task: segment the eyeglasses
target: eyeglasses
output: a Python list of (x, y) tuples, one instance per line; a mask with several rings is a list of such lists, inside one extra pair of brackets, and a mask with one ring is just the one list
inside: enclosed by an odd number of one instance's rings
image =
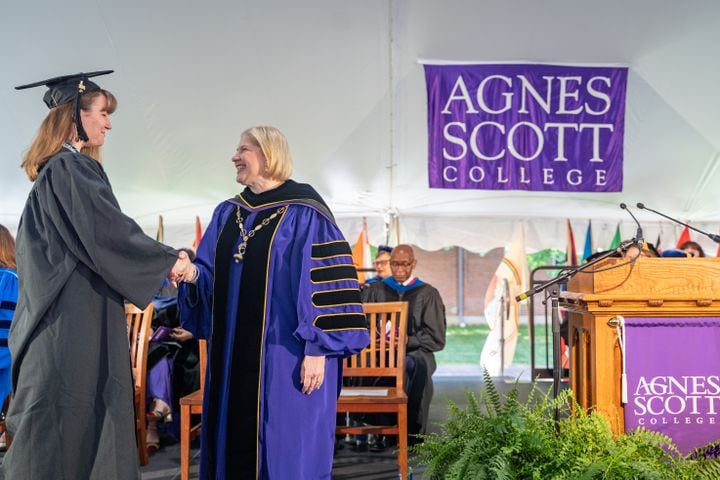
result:
[(372, 263), (376, 266), (380, 266), (385, 265), (389, 263), (389, 260), (377, 260)]
[(395, 261), (391, 261), (390, 264), (391, 268), (408, 268), (412, 266), (413, 262), (406, 262), (408, 261), (401, 262)]

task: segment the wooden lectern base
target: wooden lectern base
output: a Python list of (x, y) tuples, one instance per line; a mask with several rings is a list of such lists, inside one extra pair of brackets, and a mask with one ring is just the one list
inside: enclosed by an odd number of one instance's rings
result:
[[(624, 433), (624, 410), (621, 400), (621, 353), (617, 338), (616, 328), (607, 323), (616, 316), (633, 317), (703, 317), (720, 316), (720, 258), (640, 258), (628, 266), (628, 259), (612, 258), (600, 263), (586, 273), (579, 272), (568, 282), (568, 292), (562, 293), (560, 305), (568, 311), (570, 356), (570, 377), (572, 390), (580, 405), (587, 410), (593, 408), (608, 419), (614, 433)], [(620, 267), (609, 270), (604, 270), (614, 266)]]

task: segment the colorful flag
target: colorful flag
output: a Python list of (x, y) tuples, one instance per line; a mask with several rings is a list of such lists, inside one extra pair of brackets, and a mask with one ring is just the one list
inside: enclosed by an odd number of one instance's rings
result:
[(616, 230), (610, 245), (607, 250), (613, 250), (617, 248), (620, 244), (622, 240), (621, 239), (620, 224), (618, 223)]
[(582, 257), (583, 263), (592, 255), (594, 251), (592, 239), (592, 232), (591, 221), (589, 221), (586, 233), (585, 243), (584, 247), (583, 258)]
[(683, 230), (679, 238), (677, 243), (676, 248), (680, 249), (681, 246), (686, 242), (691, 241), (690, 232), (689, 227), (686, 226)]
[(574, 240), (574, 236), (569, 218), (567, 221), (567, 238), (566, 261), (566, 266), (574, 266), (578, 265), (577, 253)]
[(202, 237), (202, 230), (200, 221), (199, 216), (196, 216), (195, 223), (195, 239), (192, 245), (193, 250), (196, 252), (201, 241)]
[(491, 375), (496, 376), (502, 374), (512, 364), (518, 336), (519, 316), (519, 304), (515, 301), (515, 297), (526, 290), (529, 279), (528, 266), (525, 251), (525, 238), (523, 225), (518, 222), (509, 246), (486, 291), (484, 315), (491, 329), (481, 353), (480, 362), (482, 367), (486, 368)]
[(162, 215), (159, 215), (158, 226), (156, 236), (156, 241), (160, 242), (164, 242), (164, 230), (163, 219)]
[[(356, 243), (353, 248), (352, 254), (354, 266), (358, 269), (365, 268), (372, 268), (372, 257), (370, 251), (370, 247), (369, 243), (366, 218), (363, 218), (363, 226)], [(364, 272), (358, 271), (358, 281), (363, 284), (367, 278), (373, 276), (372, 272), (368, 275)]]

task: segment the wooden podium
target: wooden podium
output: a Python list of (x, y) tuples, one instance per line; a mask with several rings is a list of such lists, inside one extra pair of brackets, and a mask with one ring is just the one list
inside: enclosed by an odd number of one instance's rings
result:
[[(560, 306), (568, 310), (570, 358), (570, 375), (571, 387), (580, 405), (586, 409), (594, 408), (609, 420), (614, 433), (624, 433), (624, 410), (621, 401), (621, 354), (615, 327), (607, 323), (618, 315), (625, 317), (705, 317), (720, 316), (720, 258), (640, 258), (631, 265), (619, 266), (629, 261), (623, 258), (608, 258), (584, 272), (577, 273), (568, 283), (568, 290), (560, 295)], [(606, 269), (616, 265), (620, 268)]]

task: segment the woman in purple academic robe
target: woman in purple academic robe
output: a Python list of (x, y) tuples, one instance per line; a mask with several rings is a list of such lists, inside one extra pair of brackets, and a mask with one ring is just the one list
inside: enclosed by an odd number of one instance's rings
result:
[(341, 358), (361, 351), (369, 342), (366, 319), (363, 313), (356, 274), (349, 247), (322, 198), (310, 186), (289, 180), (292, 163), (285, 135), (273, 127), (255, 127), (244, 131), (232, 160), (236, 168), (236, 180), (247, 187), (242, 193), (218, 206), (200, 244), (195, 262), (186, 266), (179, 294), (181, 324), (197, 337), (211, 340), (203, 412), (200, 470), (201, 479), (327, 479), (331, 478), (337, 398), (341, 382)]

